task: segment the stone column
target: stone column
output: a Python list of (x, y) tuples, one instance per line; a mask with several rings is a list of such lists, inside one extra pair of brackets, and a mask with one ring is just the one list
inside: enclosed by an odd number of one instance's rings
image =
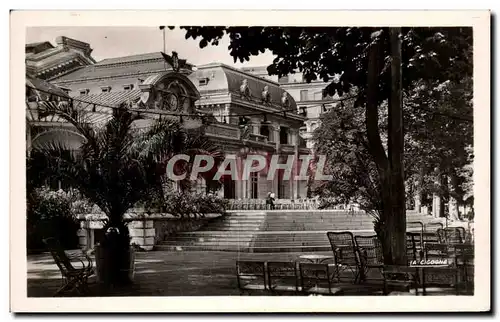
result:
[(452, 175), (449, 179), (448, 182), (449, 182), (448, 186), (450, 193), (448, 205), (449, 214), (449, 218), (453, 220), (459, 220), (459, 215), (458, 202), (455, 196), (457, 184), (457, 177)]
[(421, 212), (422, 202), (421, 203), (422, 197), (422, 189), (424, 173), (424, 169), (420, 168), (418, 176), (415, 184), (414, 203), (414, 210), (418, 212), (419, 213)]
[(255, 134), (260, 134), (260, 121), (257, 119), (252, 119), (252, 133)]
[[(433, 216), (437, 218), (440, 217), (441, 213), (441, 205), (442, 201), (441, 200), (441, 196), (437, 193), (433, 192), (433, 203), (432, 210)], [(435, 182), (435, 187), (441, 187), (442, 180), (441, 179), (441, 173), (436, 168), (435, 173), (435, 179), (434, 184)]]
[(220, 121), (223, 122), (225, 115), (225, 117), (227, 124), (231, 124), (230, 108), (230, 104), (225, 104), (224, 106), (223, 119)]
[(276, 151), (279, 151), (280, 143), (280, 127), (279, 125), (275, 125), (274, 128), (274, 141), (276, 145)]
[(89, 245), (90, 239), (89, 241), (88, 230), (84, 228), (82, 228), (78, 230), (77, 233), (79, 240), (79, 247), (84, 250), (91, 248), (91, 245)]

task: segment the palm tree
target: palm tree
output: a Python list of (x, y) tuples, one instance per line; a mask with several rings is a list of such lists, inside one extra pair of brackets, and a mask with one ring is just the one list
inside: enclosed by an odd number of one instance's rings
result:
[[(202, 153), (212, 155), (219, 163), (223, 156), (218, 150), (203, 134), (203, 129), (187, 130), (176, 120), (162, 118), (156, 119), (146, 119), (126, 108), (127, 104), (121, 104), (113, 113), (104, 125), (98, 126), (89, 122), (89, 112), (76, 108), (69, 102), (56, 103), (42, 102), (41, 116), (54, 115), (71, 124), (82, 137), (83, 142), (77, 151), (68, 152), (67, 147), (59, 143), (51, 142), (34, 149), (32, 155), (43, 156), (43, 167), (40, 167), (40, 158), (28, 158), (28, 177), (30, 182), (41, 182), (34, 177), (55, 178), (65, 181), (69, 186), (76, 188), (89, 200), (97, 205), (108, 216), (104, 228), (115, 227), (119, 232), (119, 238), (115, 245), (115, 260), (128, 268), (129, 232), (123, 217), (127, 210), (140, 202), (151, 200), (153, 196), (162, 200), (164, 193), (166, 166), (168, 161), (173, 155), (181, 153), (192, 155)], [(189, 170), (191, 165), (177, 161), (175, 171)], [(138, 127), (137, 123), (146, 123), (146, 127)], [(120, 270), (120, 264), (113, 269)]]

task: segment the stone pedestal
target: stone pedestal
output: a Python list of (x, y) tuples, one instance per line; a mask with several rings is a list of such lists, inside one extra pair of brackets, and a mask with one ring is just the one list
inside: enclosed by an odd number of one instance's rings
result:
[(155, 240), (155, 231), (154, 224), (153, 220), (139, 220), (130, 222), (128, 226), (129, 228), (129, 232), (131, 239), (131, 244), (135, 244), (145, 250), (149, 251), (154, 248)]

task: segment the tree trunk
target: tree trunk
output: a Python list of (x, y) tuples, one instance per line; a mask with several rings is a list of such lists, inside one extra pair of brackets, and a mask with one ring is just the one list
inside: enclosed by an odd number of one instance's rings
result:
[(389, 123), (388, 158), (386, 155), (381, 142), (378, 124), (378, 77), (381, 63), (380, 46), (378, 41), (371, 45), (369, 54), (366, 111), (366, 118), (367, 134), (369, 149), (376, 164), (382, 188), (381, 192), (382, 206), (379, 219), (374, 226), (381, 243), (385, 264), (393, 264), (406, 265), (406, 224), (405, 195), (403, 163), (403, 134), (402, 111), (401, 80), (401, 51), (400, 28), (391, 28), (390, 33), (392, 62), (391, 67), (392, 84), (391, 89), (391, 97), (389, 101)]
[(406, 265), (406, 209), (403, 160), (404, 140), (403, 126), (402, 93), (401, 84), (402, 84), (401, 61), (401, 28), (390, 28), (390, 32), (391, 54), (392, 58), (391, 65), (391, 93), (388, 117), (389, 121), (388, 150), (391, 173), (391, 212), (388, 218), (389, 228), (393, 234), (391, 242), (393, 249), (393, 254), (392, 262), (396, 264)]

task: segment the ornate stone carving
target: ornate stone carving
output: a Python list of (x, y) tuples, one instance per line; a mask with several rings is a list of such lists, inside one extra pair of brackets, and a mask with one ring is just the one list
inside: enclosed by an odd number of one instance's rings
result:
[(251, 95), (250, 90), (248, 86), (248, 81), (249, 80), (245, 79), (242, 82), (241, 86), (240, 84), (240, 94), (244, 97), (248, 99), (249, 99)]
[(288, 95), (288, 93), (287, 92), (283, 92), (281, 99), (281, 103), (283, 108), (286, 109), (288, 109), (290, 106), (290, 101)]
[(263, 103), (265, 103), (269, 104), (271, 100), (271, 96), (269, 92), (269, 87), (266, 85), (263, 90), (262, 95), (262, 99)]

